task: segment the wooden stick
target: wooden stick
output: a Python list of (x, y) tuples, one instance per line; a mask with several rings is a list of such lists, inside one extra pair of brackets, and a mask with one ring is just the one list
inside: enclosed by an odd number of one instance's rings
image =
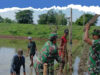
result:
[(47, 75), (47, 63), (44, 63), (43, 68), (43, 75)]
[(88, 22), (87, 22), (85, 26), (88, 25), (90, 25), (90, 27), (92, 23), (93, 24), (97, 19), (100, 15), (96, 14), (95, 14), (93, 18)]
[(69, 57), (68, 55), (69, 64), (69, 68), (70, 74), (68, 75), (72, 75), (72, 7), (71, 10), (71, 20), (69, 30), (69, 39), (70, 45), (70, 49), (68, 53)]

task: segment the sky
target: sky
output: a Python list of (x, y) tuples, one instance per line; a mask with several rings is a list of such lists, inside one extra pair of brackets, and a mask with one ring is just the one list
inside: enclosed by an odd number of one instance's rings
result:
[[(80, 17), (83, 13), (87, 13), (88, 11), (88, 13), (97, 14), (95, 13), (100, 14), (100, 0), (0, 0), (0, 16), (2, 16), (4, 18), (8, 17), (9, 18), (13, 20), (15, 20), (15, 13), (19, 11), (20, 10), (27, 10), (25, 9), (33, 10), (34, 12), (33, 17), (34, 15), (34, 21), (37, 25), (37, 21), (39, 18), (38, 16), (42, 14), (47, 12), (47, 11), (51, 9), (55, 9), (56, 11), (60, 10), (64, 11), (62, 12), (65, 13), (67, 17), (70, 16), (70, 8), (73, 8), (73, 21), (77, 21), (75, 20)], [(100, 18), (98, 18), (98, 21), (97, 25), (100, 25)]]
[(60, 7), (66, 6), (72, 4), (86, 6), (94, 6), (92, 5), (96, 6), (100, 6), (100, 0), (0, 0), (0, 8), (5, 8), (18, 7), (22, 8), (27, 7), (40, 8), (44, 8), (45, 7), (49, 8), (53, 6), (62, 6)]

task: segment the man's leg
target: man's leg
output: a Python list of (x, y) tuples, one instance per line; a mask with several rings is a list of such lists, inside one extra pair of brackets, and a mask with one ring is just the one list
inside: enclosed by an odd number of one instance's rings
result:
[(34, 67), (36, 74), (37, 75), (43, 75), (43, 65), (42, 65), (38, 62), (33, 63), (35, 64), (36, 63), (35, 67)]
[(30, 67), (33, 66), (33, 54), (30, 54), (30, 58), (31, 62)]
[(54, 62), (51, 62), (49, 65), (49, 75), (54, 75)]
[(20, 75), (20, 71), (18, 69), (16, 72), (16, 75)]
[(10, 73), (10, 75), (16, 75), (16, 72), (12, 69), (14, 68), (11, 68)]

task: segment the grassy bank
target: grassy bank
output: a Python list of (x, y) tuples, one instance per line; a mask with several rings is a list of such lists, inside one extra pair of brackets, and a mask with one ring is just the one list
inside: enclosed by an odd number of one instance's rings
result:
[[(55, 30), (56, 26), (43, 25), (39, 25), (25, 24), (10, 24), (0, 23), (0, 35), (6, 35), (21, 36), (31, 36), (37, 38), (48, 38), (49, 34)], [(72, 31), (73, 35), (73, 39), (77, 39), (80, 40), (82, 36), (83, 32), (83, 26), (76, 26), (74, 24), (72, 29), (73, 29)], [(60, 38), (62, 36), (64, 29), (68, 28), (65, 26), (60, 26), (59, 24), (58, 28), (58, 32), (57, 32)], [(100, 27), (96, 27), (94, 26), (92, 27), (91, 28), (90, 33), (92, 33), (92, 30), (96, 28), (100, 29)]]
[[(13, 39), (0, 39), (0, 47), (9, 47), (17, 49), (16, 50), (21, 48), (22, 49), (25, 51), (27, 50), (28, 40), (21, 40), (15, 39), (17, 40)], [(39, 51), (44, 44), (45, 42), (45, 40), (40, 40), (42, 41), (36, 40), (35, 41), (37, 45), (37, 48)]]
[[(0, 35), (6, 35), (21, 36), (32, 36), (34, 38), (48, 38), (49, 34), (56, 29), (56, 26), (43, 25), (39, 25), (25, 24), (10, 24), (0, 23)], [(73, 45), (72, 53), (73, 55), (73, 60), (78, 54), (79, 56), (82, 54), (80, 54), (83, 47), (82, 41), (83, 33), (84, 33), (83, 30), (84, 29), (83, 26), (78, 26), (74, 25), (76, 26), (73, 25), (72, 31)], [(8, 47), (12, 47), (17, 49), (20, 48), (24, 49), (26, 52), (27, 48), (27, 45), (28, 41), (26, 40), (14, 40), (8, 39), (10, 40), (6, 39), (0, 39), (0, 44), (1, 48), (3, 46)], [(69, 27), (65, 26), (60, 26), (59, 24), (58, 29), (58, 33), (57, 31), (59, 38), (63, 35), (64, 28), (65, 29)], [(35, 40), (37, 45), (38, 50), (40, 50), (45, 42), (45, 40)], [(92, 33), (93, 29), (98, 28), (96, 29), (100, 29), (100, 27), (93, 26), (92, 28), (91, 26), (90, 34)]]

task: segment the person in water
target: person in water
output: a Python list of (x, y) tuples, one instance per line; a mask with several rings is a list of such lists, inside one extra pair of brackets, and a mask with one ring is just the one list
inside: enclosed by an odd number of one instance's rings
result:
[(36, 52), (36, 45), (35, 41), (32, 40), (32, 37), (28, 37), (29, 42), (28, 45), (28, 54), (30, 54), (30, 58), (31, 62), (30, 67), (33, 66), (33, 58)]
[(23, 74), (26, 75), (25, 68), (25, 57), (23, 55), (23, 51), (22, 50), (18, 50), (18, 51), (17, 55), (14, 56), (12, 60), (11, 69), (10, 71), (11, 75), (20, 75), (20, 71), (22, 65), (23, 67)]
[(85, 32), (84, 41), (90, 45), (91, 46), (89, 52), (89, 63), (88, 61), (89, 65), (88, 63), (88, 69), (89, 75), (100, 75), (100, 30), (96, 29), (93, 31), (92, 36), (93, 40), (92, 41), (89, 37), (89, 25), (90, 24), (86, 25)]
[(63, 62), (60, 57), (58, 53), (57, 40), (57, 34), (55, 33), (51, 33), (53, 34), (50, 34), (49, 40), (48, 40), (40, 51), (39, 56), (38, 54), (37, 59), (35, 63), (34, 62), (34, 66), (36, 73), (36, 75), (43, 75), (43, 64), (46, 63), (47, 63), (47, 73), (48, 71), (47, 75), (54, 75), (54, 62), (55, 58), (59, 63), (62, 63)]

